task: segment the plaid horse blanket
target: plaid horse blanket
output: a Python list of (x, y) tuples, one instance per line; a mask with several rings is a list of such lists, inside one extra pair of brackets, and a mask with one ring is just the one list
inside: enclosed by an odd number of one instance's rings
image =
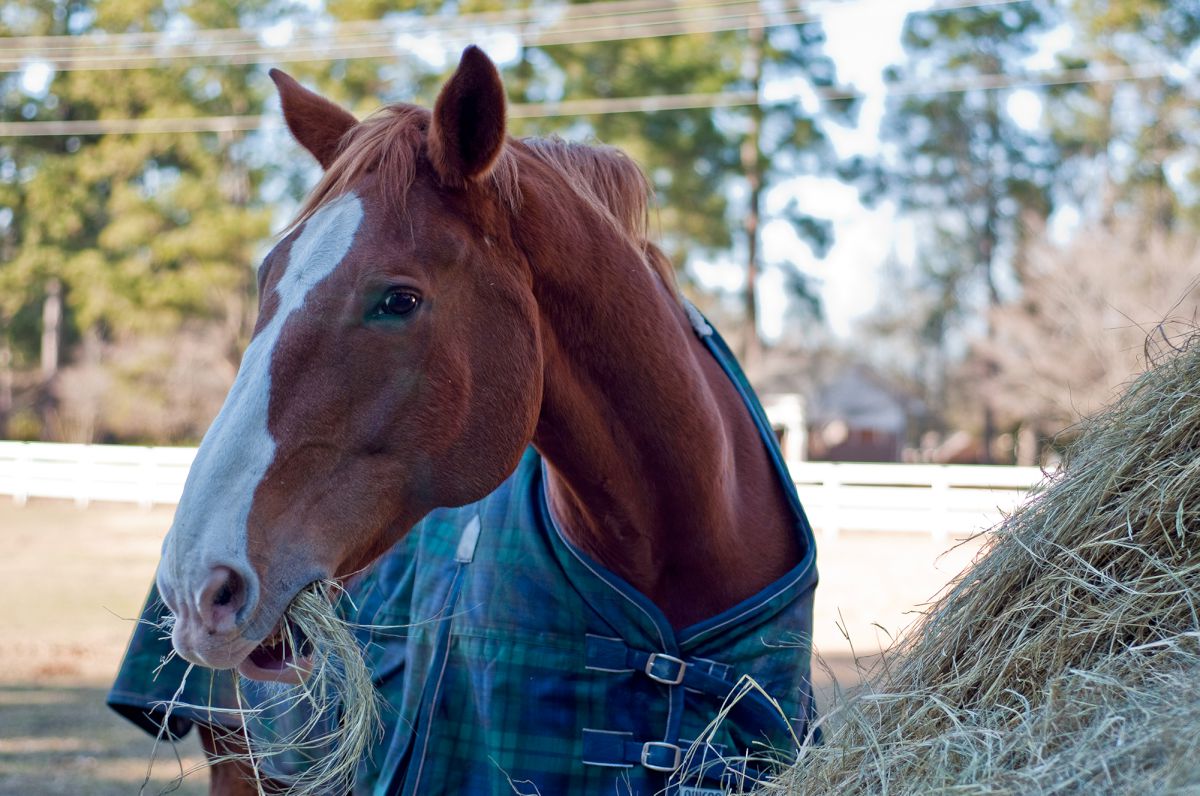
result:
[[(813, 592), (817, 582), (813, 536), (765, 415), (725, 343), (694, 313), (696, 330), (740, 391), (770, 453), (794, 513), (795, 529), (805, 554), (801, 563), (783, 578), (742, 603), (691, 627), (675, 631), (655, 604), (571, 544), (547, 509), (544, 462), (530, 449), (512, 476), (483, 501), (463, 507), (435, 511), (348, 589), (368, 662), (385, 703), (386, 732), (371, 757), (361, 763), (354, 794), (535, 794), (594, 796), (671, 794), (701, 796), (749, 785), (773, 767), (793, 760), (797, 743), (809, 739), (814, 713), (810, 676)], [(184, 666), (175, 660), (155, 678), (152, 673), (170, 649), (159, 633), (139, 624), (108, 699), (113, 709), (154, 733), (163, 719), (154, 706), (177, 691)], [(230, 672), (191, 675), (179, 699), (192, 705), (234, 705)], [(181, 736), (194, 720), (211, 721), (203, 709), (182, 709), (171, 715), (168, 732)], [(270, 733), (270, 721), (255, 723), (254, 733)], [(153, 593), (145, 617), (157, 619)]]

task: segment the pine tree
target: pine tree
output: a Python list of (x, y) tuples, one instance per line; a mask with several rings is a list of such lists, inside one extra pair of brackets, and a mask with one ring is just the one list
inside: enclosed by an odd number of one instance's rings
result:
[[(943, 298), (930, 304), (934, 313), (923, 327), (939, 336), (938, 345), (950, 346), (958, 326), (983, 317), (984, 337), (990, 337), (988, 312), (1004, 303), (1004, 283), (1020, 285), (1025, 240), (1023, 220), (1030, 215), (1044, 219), (1050, 212), (1057, 153), (1049, 137), (1023, 128), (1007, 110), (1008, 92), (992, 88), (907, 95), (892, 101), (884, 122), (884, 141), (891, 149), (884, 186), (903, 211), (919, 218), (925, 232), (917, 255), (927, 288)], [(906, 63), (890, 71), (889, 80), (907, 85), (932, 84), (951, 78), (968, 79), (982, 75), (1019, 74), (1036, 45), (1034, 37), (1053, 21), (1040, 2), (1024, 2), (997, 8), (963, 8), (914, 13), (906, 21), (903, 33)], [(979, 391), (984, 458), (988, 459), (996, 432), (996, 416), (986, 391)]]
[(1074, 0), (1069, 7), (1078, 35), (1072, 50), (1062, 57), (1067, 66), (1078, 69), (1113, 70), (1131, 67), (1148, 68), (1144, 79), (1119, 81), (1101, 80), (1051, 89), (1047, 106), (1050, 124), (1069, 170), (1070, 180), (1062, 180), (1062, 188), (1085, 216), (1110, 225), (1117, 216), (1136, 217), (1169, 233), (1179, 221), (1200, 222), (1200, 167), (1195, 158), (1200, 122), (1200, 92), (1188, 63), (1200, 38), (1200, 3), (1195, 0)]
[[(39, 356), (31, 332), (39, 315), (61, 318), (57, 329), (44, 329), (42, 382), (36, 391), (43, 435), (62, 436), (66, 429), (55, 427), (59, 362), (45, 358), (55, 348), (95, 359), (102, 356), (104, 345), (132, 334), (171, 334), (190, 318), (221, 320), (241, 328), (254, 287), (253, 259), (268, 230), (268, 213), (254, 201), (261, 170), (247, 165), (241, 140), (233, 134), (176, 134), (57, 136), (0, 141), (0, 201), (4, 256), (0, 270), (0, 323), (17, 368)], [(18, 74), (3, 78), (4, 120), (36, 120), (237, 115), (258, 112), (267, 91), (250, 67), (169, 63), (125, 72), (73, 71), (55, 74), (44, 90), (29, 91)], [(177, 11), (157, 0), (24, 5), (2, 32), (6, 35), (65, 34), (159, 30), (169, 22), (202, 28), (233, 26), (271, 11), (267, 3), (194, 4)]]

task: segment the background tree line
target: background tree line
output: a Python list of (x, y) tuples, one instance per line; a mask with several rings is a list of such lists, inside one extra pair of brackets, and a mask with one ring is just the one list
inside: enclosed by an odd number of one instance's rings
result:
[[(892, 196), (917, 225), (916, 267), (897, 281), (894, 304), (880, 307), (870, 333), (886, 339), (884, 350), (906, 345), (907, 381), (930, 409), (929, 422), (939, 430), (968, 429), (979, 441), (978, 459), (1034, 464), (1077, 419), (1101, 407), (1145, 362), (1145, 342), (1163, 321), (1159, 336), (1176, 334), (1180, 320), (1190, 327), (1200, 298), (1196, 280), (1200, 114), (1196, 69), (1200, 3), (1169, 0), (1073, 0), (1069, 2), (1035, 2), (909, 15), (902, 34), (907, 60), (892, 70), (891, 80), (957, 79), (969, 86), (982, 75), (1023, 75), (1031, 58), (1047, 51), (1054, 31), (1068, 31), (1071, 43), (1056, 53), (1057, 70), (1015, 89), (958, 91), (898, 98), (890, 106), (882, 134), (890, 148), (869, 189)], [(1014, 114), (1017, 92), (1042, 108), (1034, 125)]]
[[(820, 371), (831, 362), (870, 360), (927, 407), (917, 431), (966, 429), (979, 440), (977, 459), (1034, 460), (1049, 441), (1136, 369), (1146, 324), (1194, 309), (1200, 175), (1195, 64), (1200, 2), (1116, 0), (957, 3), (909, 15), (903, 30), (905, 59), (888, 70), (893, 87), (878, 153), (840, 158), (832, 139), (857, 116), (855, 93), (840, 85), (820, 24), (803, 6), (763, 2), (735, 4), (744, 23), (739, 29), (656, 37), (650, 22), (603, 41), (524, 45), (503, 66), (513, 103), (660, 95), (735, 98), (784, 82), (816, 101), (714, 102), (684, 109), (512, 120), (513, 133), (593, 136), (626, 149), (644, 166), (658, 193), (657, 227), (687, 290), (739, 344), (752, 372)], [(255, 131), (0, 137), (0, 436), (90, 441), (185, 442), (199, 438), (229, 385), (255, 317), (255, 265), (314, 176), (314, 169), (276, 126)], [(0, 75), (1, 121), (253, 116), (273, 102), (265, 64), (170, 60), (134, 70), (56, 70), (40, 83), (29, 69)], [(820, 291), (795, 263), (763, 261), (759, 237), (768, 218), (785, 222), (817, 257), (836, 244), (818, 196), (766, 200), (796, 175), (834, 176), (858, 186), (865, 202), (891, 202), (915, 230), (915, 256), (885, 271), (884, 298), (852, 341), (820, 334)], [(514, 5), (487, 0), (396, 4), (377, 0), (328, 0), (320, 11), (289, 0), (178, 3), (161, 0), (16, 0), (0, 12), (0, 35), (15, 37), (237, 28), (257, 30), (385, 18), (513, 11)], [(453, 60), (397, 55), (284, 64), (295, 76), (363, 115), (385, 101), (430, 100)], [(699, 257), (737, 263), (752, 275), (780, 268), (807, 327), (763, 348), (758, 331), (754, 277), (734, 296), (706, 291), (690, 266)], [(1053, 51), (1053, 69), (1074, 79), (1041, 80), (1030, 65)], [(1019, 100), (1043, 109), (1036, 123), (1013, 111)], [(996, 74), (1014, 78), (1006, 88), (987, 83)], [(701, 13), (678, 2), (675, 17)], [(1157, 74), (1129, 79), (1148, 63)], [(921, 84), (945, 88), (912, 93)]]

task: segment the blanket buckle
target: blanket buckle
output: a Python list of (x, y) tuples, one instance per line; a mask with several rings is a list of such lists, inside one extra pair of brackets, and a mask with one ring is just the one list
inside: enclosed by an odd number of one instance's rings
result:
[(673, 772), (680, 767), (682, 750), (678, 745), (667, 742), (651, 741), (644, 743), (641, 754), (641, 764), (646, 768), (654, 771), (667, 772)]
[(644, 673), (651, 679), (663, 684), (674, 686), (679, 684), (683, 681), (688, 663), (679, 658), (665, 653), (651, 653), (644, 668)]

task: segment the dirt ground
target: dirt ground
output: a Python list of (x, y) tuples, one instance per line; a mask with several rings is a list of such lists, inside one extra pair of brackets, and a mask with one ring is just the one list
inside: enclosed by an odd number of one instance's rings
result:
[[(87, 794), (97, 796), (138, 793), (146, 776), (153, 740), (108, 711), (102, 700), (132, 628), (130, 620), (141, 607), (173, 509), (140, 510), (132, 507), (98, 504), (81, 511), (69, 503), (34, 501), (22, 508), (0, 497), (0, 796)], [(843, 534), (832, 540), (818, 540), (821, 581), (816, 600), (815, 647), (843, 687), (859, 682), (855, 657), (868, 666), (878, 652), (950, 578), (970, 562), (980, 542), (938, 542), (927, 535)], [(142, 792), (157, 795), (175, 786), (178, 773), (202, 762), (194, 737), (179, 745), (159, 748), (153, 775)], [(173, 794), (204, 794), (201, 777), (190, 777)], [(834, 683), (818, 666), (819, 701), (826, 702)]]

